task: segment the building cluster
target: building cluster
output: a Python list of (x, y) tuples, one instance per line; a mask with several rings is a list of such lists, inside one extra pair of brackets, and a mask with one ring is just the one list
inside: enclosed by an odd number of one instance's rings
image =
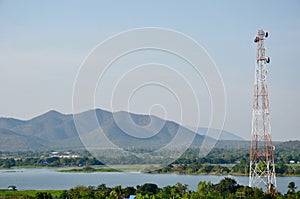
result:
[(300, 164), (300, 161), (291, 160), (290, 159), (289, 164)]
[(58, 152), (54, 151), (50, 153), (49, 156), (50, 157), (66, 158), (78, 158), (79, 156), (79, 155), (69, 152)]

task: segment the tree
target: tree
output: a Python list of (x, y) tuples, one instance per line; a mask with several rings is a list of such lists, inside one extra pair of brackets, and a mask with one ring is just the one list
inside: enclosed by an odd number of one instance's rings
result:
[(288, 194), (291, 193), (292, 193), (292, 194), (296, 192), (294, 191), (298, 188), (295, 186), (295, 182), (290, 182), (288, 185), (289, 191), (288, 189)]
[(114, 199), (118, 199), (122, 198), (122, 189), (120, 185), (118, 185), (114, 187), (110, 193), (110, 196)]
[(224, 179), (223, 179), (217, 184), (215, 186), (216, 191), (218, 191), (220, 195), (224, 196), (225, 195), (229, 195), (231, 193), (235, 193), (237, 189), (237, 184), (235, 180), (234, 179), (225, 177)]
[(201, 181), (198, 183), (198, 187), (197, 192), (198, 192), (200, 196), (206, 196), (212, 194), (213, 190), (213, 187), (211, 183), (209, 182), (205, 182)]
[(67, 191), (68, 198), (76, 199), (80, 198), (80, 194), (79, 189), (78, 190), (75, 186), (75, 188), (73, 188)]
[[(100, 198), (104, 198), (105, 199), (105, 197), (109, 196), (110, 193), (112, 189), (108, 187), (107, 188), (105, 184), (102, 184), (98, 186), (96, 190), (97, 194), (99, 197)], [(101, 197), (100, 196), (101, 194)]]
[(188, 185), (186, 184), (182, 184), (178, 182), (176, 185), (178, 191), (181, 195), (185, 193), (187, 191), (188, 187)]
[(5, 159), (3, 165), (4, 168), (10, 168), (16, 165), (14, 164), (16, 163), (14, 159), (15, 158), (8, 158), (10, 159)]
[(158, 193), (159, 189), (157, 185), (155, 184), (150, 183), (146, 183), (146, 184), (139, 186), (137, 186), (137, 193), (141, 193), (143, 195), (147, 195), (145, 194), (152, 195), (156, 195), (154, 194)]
[(68, 198), (68, 194), (66, 190), (65, 190), (60, 194), (59, 199), (64, 199)]
[(136, 191), (137, 190), (133, 187), (127, 187), (123, 189), (122, 190), (123, 194), (125, 198), (129, 198), (130, 195), (134, 195)]
[(253, 198), (263, 198), (264, 197), (264, 193), (262, 189), (263, 188), (252, 187), (254, 188), (252, 188), (254, 192), (253, 193)]
[(43, 192), (40, 192), (36, 193), (36, 194), (35, 198), (38, 199), (52, 199), (53, 198), (51, 194), (52, 193)]
[(289, 167), (282, 162), (280, 162), (276, 165), (275, 169), (276, 167), (276, 173), (280, 174), (284, 174), (288, 168)]
[(202, 173), (210, 173), (214, 167), (214, 166), (209, 164), (205, 164), (198, 170)]

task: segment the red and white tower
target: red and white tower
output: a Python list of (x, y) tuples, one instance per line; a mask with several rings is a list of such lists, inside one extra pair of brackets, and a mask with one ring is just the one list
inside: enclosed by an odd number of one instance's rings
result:
[(255, 76), (254, 83), (254, 95), (253, 99), (252, 120), (251, 144), (250, 149), (250, 162), (249, 185), (251, 187), (266, 185), (268, 192), (272, 188), (276, 188), (276, 180), (274, 158), (274, 147), (272, 142), (269, 107), (267, 79), (267, 69), (266, 65), (270, 62), (270, 58), (265, 55), (264, 40), (268, 37), (268, 33), (263, 30), (259, 30), (257, 35), (254, 40), (255, 43), (257, 43), (256, 56)]

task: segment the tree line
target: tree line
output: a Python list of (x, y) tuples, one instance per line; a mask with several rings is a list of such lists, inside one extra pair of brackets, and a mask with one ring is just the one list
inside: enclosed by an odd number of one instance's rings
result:
[[(167, 173), (190, 174), (208, 174), (225, 175), (229, 174), (236, 175), (249, 175), (249, 161), (243, 159), (235, 164), (224, 165), (222, 164), (214, 164), (208, 163), (200, 159), (178, 159), (173, 163), (166, 166), (160, 169), (154, 170), (153, 169), (149, 170), (145, 169), (144, 172), (147, 173)], [(300, 175), (300, 164), (295, 165), (285, 164), (282, 162), (280, 162), (275, 165), (276, 173), (278, 175)]]
[(100, 165), (104, 165), (100, 161), (93, 157), (88, 157), (68, 158), (51, 157), (43, 158), (38, 158), (31, 157), (27, 158), (10, 158), (0, 159), (0, 167), (3, 168), (19, 167), (26, 166), (34, 166), (39, 167), (37, 166), (56, 167), (72, 167), (79, 166)]
[[(163, 168), (153, 172), (154, 173), (168, 173), (193, 174), (226, 174), (247, 175), (249, 171), (249, 149), (221, 148), (214, 148), (209, 154), (204, 157), (199, 157), (199, 149), (192, 148), (187, 150), (181, 157)], [(20, 152), (21, 157), (0, 158), (0, 168), (6, 168), (28, 166), (39, 167), (37, 166), (50, 167), (66, 167), (85, 166), (102, 165), (102, 161), (106, 162), (106, 160), (100, 159), (99, 160), (93, 157), (86, 151), (82, 151), (80, 157), (74, 158), (69, 158), (49, 157), (43, 156), (41, 153), (37, 154), (28, 152), (26, 157), (26, 152)], [(286, 146), (277, 151), (275, 162), (276, 164), (276, 173), (279, 175), (300, 175), (300, 164), (288, 164), (290, 160), (294, 160), (296, 162), (300, 160), (300, 149), (293, 149), (293, 151), (289, 151), (285, 150)], [(113, 156), (115, 164), (119, 164), (124, 163), (124, 158), (127, 164), (144, 164), (145, 162), (136, 158), (132, 155), (121, 158), (117, 156)], [(42, 155), (40, 157), (30, 157), (30, 156)], [(9, 154), (13, 156), (18, 154)]]
[[(188, 189), (188, 185), (179, 183), (172, 186), (169, 185), (161, 188), (156, 185), (157, 184), (148, 183), (134, 187), (130, 186), (124, 188), (119, 185), (112, 187), (107, 187), (104, 183), (96, 187), (92, 186), (77, 186), (71, 189), (62, 191), (60, 193), (56, 198), (65, 199), (119, 199), (128, 198), (132, 195), (135, 195), (135, 199), (195, 199), (208, 198), (213, 199), (238, 198), (253, 199), (251, 198), (268, 199), (295, 199), (300, 197), (300, 191), (296, 192), (296, 186), (294, 182), (290, 182), (287, 186), (288, 190), (286, 194), (281, 194), (274, 189), (267, 193), (260, 188), (253, 188), (237, 184), (235, 180), (230, 178), (225, 178), (215, 185), (209, 182), (204, 182), (202, 181), (198, 183), (198, 187), (196, 191), (192, 191)], [(37, 191), (34, 196), (24, 194), (18, 196), (17, 191), (13, 198), (43, 199), (50, 199), (54, 198), (50, 192), (44, 191)]]

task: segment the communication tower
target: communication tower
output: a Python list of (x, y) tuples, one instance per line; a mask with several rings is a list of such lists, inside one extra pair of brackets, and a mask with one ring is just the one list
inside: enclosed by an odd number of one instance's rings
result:
[(274, 147), (272, 142), (269, 107), (267, 79), (267, 69), (266, 65), (270, 62), (270, 58), (267, 56), (265, 54), (264, 40), (268, 37), (268, 32), (263, 30), (259, 30), (257, 35), (254, 40), (255, 43), (257, 43), (256, 56), (255, 76), (254, 81), (254, 94), (253, 98), (252, 121), (251, 143), (250, 150), (250, 161), (249, 184), (250, 187), (257, 187), (262, 185), (266, 186), (268, 191), (270, 192), (272, 188), (276, 188), (276, 180), (274, 158)]

